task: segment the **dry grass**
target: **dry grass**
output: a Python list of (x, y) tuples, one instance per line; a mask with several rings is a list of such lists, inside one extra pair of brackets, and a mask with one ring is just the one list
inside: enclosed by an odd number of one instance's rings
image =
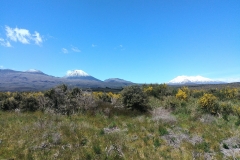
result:
[[(220, 117), (214, 117), (210, 115), (201, 115), (196, 109), (194, 100), (190, 101), (180, 108), (176, 108), (173, 114), (170, 110), (160, 107), (163, 103), (155, 100), (155, 107), (150, 114), (131, 111), (121, 111), (113, 110), (110, 116), (104, 112), (97, 112), (93, 114), (87, 112), (69, 116), (63, 115), (59, 115), (49, 112), (45, 113), (39, 112), (30, 113), (12, 112), (0, 112), (0, 159), (97, 159), (224, 159), (236, 159), (240, 157), (237, 153), (240, 147), (239, 140), (239, 126), (233, 125), (237, 118), (231, 115), (228, 122)], [(194, 115), (189, 114), (189, 111), (194, 112)]]

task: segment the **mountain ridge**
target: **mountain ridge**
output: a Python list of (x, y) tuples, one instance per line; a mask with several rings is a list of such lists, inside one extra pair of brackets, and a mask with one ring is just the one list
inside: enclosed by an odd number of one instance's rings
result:
[(183, 76), (178, 76), (175, 78), (169, 81), (167, 84), (172, 85), (184, 85), (199, 84), (222, 84), (227, 82), (225, 82), (219, 81), (204, 77), (197, 75), (199, 76), (189, 76), (181, 75)]
[(120, 88), (131, 84), (129, 83), (125, 83), (115, 82), (113, 83), (109, 82), (105, 82), (95, 78), (86, 73), (84, 76), (80, 74), (74, 74), (68, 77), (64, 76), (65, 77), (56, 77), (49, 75), (46, 74), (41, 71), (37, 70), (25, 71), (18, 71), (7, 69), (0, 69), (0, 91), (35, 91), (46, 90), (61, 84), (65, 84), (69, 86), (70, 87), (91, 88), (107, 88), (105, 87), (114, 88)]

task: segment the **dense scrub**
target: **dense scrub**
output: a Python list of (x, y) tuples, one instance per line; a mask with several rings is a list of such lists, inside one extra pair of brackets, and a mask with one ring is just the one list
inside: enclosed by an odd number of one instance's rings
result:
[(58, 86), (44, 92), (0, 92), (0, 159), (240, 159), (240, 89), (227, 87), (219, 89), (210, 89), (202, 90), (190, 89), (186, 87), (178, 88), (170, 87), (165, 84), (150, 84), (139, 86), (131, 86), (124, 88), (120, 93), (102, 92), (93, 92), (90, 90), (83, 90), (78, 88), (70, 89), (65, 85)]

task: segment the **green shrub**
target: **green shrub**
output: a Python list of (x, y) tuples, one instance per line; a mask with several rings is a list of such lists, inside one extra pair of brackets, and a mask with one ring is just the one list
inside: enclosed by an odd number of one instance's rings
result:
[(220, 102), (219, 105), (219, 109), (222, 115), (223, 115), (223, 119), (228, 120), (228, 116), (233, 113), (233, 108), (231, 104), (232, 103), (226, 102)]
[(37, 99), (36, 99), (33, 97), (26, 97), (25, 99), (24, 97), (20, 105), (20, 109), (23, 111), (36, 111), (38, 108), (38, 103)]
[(146, 93), (144, 93), (141, 87), (136, 85), (132, 86), (129, 86), (125, 88), (121, 91), (122, 102), (126, 108), (128, 108), (134, 110), (134, 109), (145, 112), (149, 109), (148, 104), (147, 106), (148, 101), (148, 97), (147, 97)]
[(204, 92), (205, 91), (199, 90), (192, 90), (191, 95), (193, 96), (191, 97), (198, 98), (199, 98), (203, 96)]
[(152, 96), (159, 99), (163, 99), (164, 95), (165, 96), (173, 95), (173, 91), (172, 88), (171, 88), (166, 84), (152, 84), (148, 85), (143, 85), (143, 89), (146, 94), (147, 92), (147, 95)]
[(2, 108), (0, 109), (5, 111), (8, 110), (13, 110), (17, 108), (18, 107), (18, 103), (13, 97), (9, 97), (11, 98), (8, 98), (2, 102), (0, 107)]
[(167, 96), (169, 97), (165, 97), (163, 103), (165, 108), (175, 110), (175, 109), (180, 107), (181, 105), (180, 100), (178, 99), (174, 96)]

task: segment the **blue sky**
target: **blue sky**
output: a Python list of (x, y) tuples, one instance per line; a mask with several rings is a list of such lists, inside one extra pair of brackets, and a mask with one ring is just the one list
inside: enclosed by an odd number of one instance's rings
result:
[(47, 74), (59, 77), (64, 76), (68, 70), (80, 69), (97, 78), (103, 80), (110, 78), (120, 78), (132, 81), (138, 83), (162, 83), (167, 82), (176, 77), (181, 75), (194, 76), (199, 75), (213, 79), (232, 81), (240, 81), (240, 0), (60, 0), (53, 0), (49, 1), (45, 0), (2, 0), (0, 3), (0, 68), (5, 69), (12, 69), (22, 71), (30, 69), (37, 69), (42, 71)]

